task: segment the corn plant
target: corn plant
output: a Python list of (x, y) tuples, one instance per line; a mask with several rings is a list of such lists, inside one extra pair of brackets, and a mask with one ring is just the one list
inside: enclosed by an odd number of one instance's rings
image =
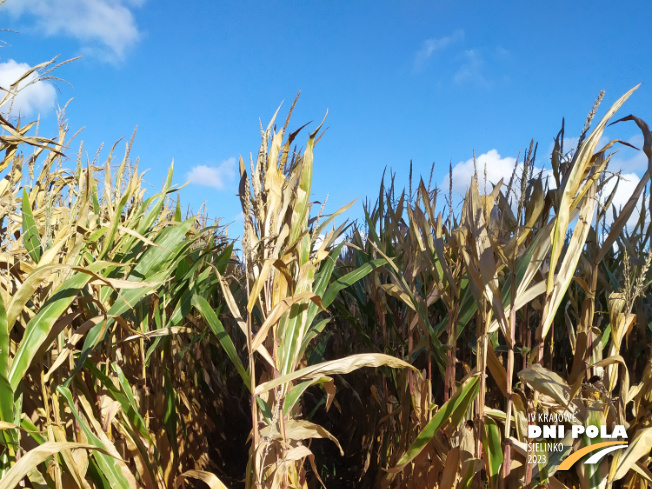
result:
[(249, 177), (242, 157), (240, 161), (240, 194), (245, 226), (242, 242), (245, 271), (246, 307), (239, 307), (227, 283), (222, 279), (222, 287), (230, 311), (247, 338), (248, 368), (244, 378), (251, 392), (252, 440), (247, 478), (248, 487), (306, 487), (305, 461), (309, 459), (316, 474), (313, 456), (307, 444), (311, 438), (329, 438), (339, 446), (337, 439), (321, 426), (299, 418), (300, 399), (304, 391), (314, 384), (324, 386), (329, 407), (335, 393), (332, 375), (347, 373), (360, 368), (387, 365), (394, 367), (410, 367), (409, 363), (384, 354), (361, 354), (309, 365), (306, 353), (312, 341), (318, 338), (330, 322), (326, 309), (334, 300), (338, 291), (354, 283), (372, 270), (374, 266), (362, 267), (331, 283), (330, 278), (343, 244), (335, 245), (346, 224), (328, 231), (327, 227), (346, 207), (329, 216), (310, 218), (313, 150), (321, 125), (309, 136), (304, 153), (292, 151), (291, 145), (301, 129), (286, 135), (289, 116), (284, 127), (278, 131), (273, 127), (274, 117), (262, 134), (262, 142), (255, 163), (251, 157)]

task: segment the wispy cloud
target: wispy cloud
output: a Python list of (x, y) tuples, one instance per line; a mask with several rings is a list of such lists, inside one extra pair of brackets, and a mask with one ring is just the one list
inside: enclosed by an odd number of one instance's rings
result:
[(236, 174), (236, 158), (231, 157), (217, 166), (200, 165), (193, 167), (186, 177), (190, 182), (199, 185), (211, 187), (219, 190), (223, 190), (234, 181)]
[[(50, 83), (43, 81), (38, 81), (36, 74), (33, 74), (19, 85), (17, 94), (12, 100), (10, 99), (0, 107), (0, 111), (5, 117), (10, 116), (30, 116), (42, 111), (46, 111), (53, 108), (56, 100), (56, 92), (54, 87)], [(4, 98), (11, 85), (20, 79), (23, 74), (31, 68), (27, 63), (19, 63), (13, 60), (10, 60), (0, 64), (0, 101)]]
[(453, 79), (454, 83), (475, 82), (483, 84), (489, 84), (482, 73), (482, 68), (484, 64), (484, 60), (480, 52), (476, 49), (469, 49), (464, 51), (462, 58), (463, 60), (461, 65), (454, 74)]
[[(414, 55), (412, 67), (413, 74), (417, 74), (426, 70), (431, 65), (436, 65), (437, 69), (435, 75), (439, 78), (438, 83), (461, 85), (466, 84), (488, 86), (499, 80), (506, 81), (510, 78), (504, 66), (511, 60), (509, 51), (499, 46), (495, 47), (487, 46), (468, 46), (464, 30), (456, 30), (451, 35), (439, 38), (426, 39), (419, 50)], [(445, 50), (447, 55), (440, 54)]]
[(93, 54), (109, 62), (117, 62), (123, 60), (127, 51), (140, 39), (141, 35), (131, 10), (144, 4), (144, 0), (8, 0), (3, 8), (15, 18), (25, 18), (36, 29), (47, 36), (64, 35), (81, 41), (82, 52)]
[(414, 60), (413, 68), (415, 71), (419, 71), (424, 68), (429, 59), (438, 51), (442, 50), (450, 45), (462, 40), (464, 37), (464, 30), (456, 30), (454, 33), (448, 36), (437, 38), (426, 39), (420, 49), (416, 54)]

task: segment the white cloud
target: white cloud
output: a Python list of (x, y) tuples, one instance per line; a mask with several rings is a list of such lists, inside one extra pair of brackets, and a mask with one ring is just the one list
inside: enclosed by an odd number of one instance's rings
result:
[(141, 36), (130, 8), (142, 6), (143, 0), (8, 0), (3, 8), (16, 18), (26, 17), (34, 22), (34, 27), (40, 32), (48, 36), (63, 35), (72, 37), (80, 41), (83, 46), (82, 51), (99, 55), (109, 62), (122, 61), (128, 48), (137, 42)]
[[(54, 107), (56, 96), (55, 88), (49, 83), (44, 81), (37, 81), (37, 74), (32, 74), (29, 78), (22, 82), (18, 88), (18, 92), (13, 101), (10, 99), (0, 107), (0, 111), (5, 117), (10, 116), (30, 116), (42, 111), (50, 110)], [(30, 69), (29, 65), (25, 63), (19, 63), (13, 60), (10, 60), (0, 64), (0, 101), (4, 98), (11, 85), (17, 81), (26, 71)]]
[[(608, 155), (613, 153), (608, 170), (615, 173), (620, 171), (624, 174), (632, 173), (642, 174), (647, 168), (648, 162), (647, 157), (641, 149), (643, 145), (643, 138), (641, 134), (636, 134), (625, 141), (639, 149), (636, 149), (617, 143), (606, 153)], [(579, 137), (565, 137), (563, 141), (563, 151), (566, 155), (570, 152), (574, 152), (579, 141)], [(610, 142), (613, 138), (608, 135), (603, 134), (596, 145), (596, 150), (601, 149)], [(549, 158), (554, 148), (554, 142), (550, 142), (547, 153)]]
[[(485, 169), (486, 167), (486, 187), (488, 192), (492, 190), (494, 185), (503, 179), (503, 187), (501, 191), (505, 192), (515, 166), (515, 157), (502, 157), (495, 148), (487, 152), (476, 157), (476, 164), (480, 189), (482, 194), (484, 189)], [(457, 196), (465, 196), (475, 172), (473, 158), (456, 164), (453, 168), (453, 193)], [(618, 211), (628, 202), (640, 180), (637, 174), (629, 172), (620, 174), (620, 182), (612, 203)], [(531, 177), (536, 177), (541, 173), (543, 178), (548, 180), (548, 185), (554, 188), (555, 184), (552, 174), (552, 170), (534, 166)], [(598, 199), (604, 204), (615, 187), (617, 176), (606, 183)], [(518, 193), (520, 187), (518, 183), (524, 167), (521, 161), (517, 167), (515, 180), (513, 184), (513, 190)], [(632, 227), (639, 216), (635, 209), (626, 226)], [(613, 221), (613, 213), (610, 208), (606, 215), (606, 222), (609, 226)], [(446, 192), (449, 185), (449, 174), (447, 174), (441, 187)], [(567, 147), (575, 147), (577, 140)], [(621, 168), (612, 168), (611, 171), (617, 171)], [(566, 140), (567, 144), (573, 141)], [(513, 202), (518, 201), (517, 197)]]
[(234, 179), (236, 175), (236, 158), (231, 157), (217, 166), (212, 166), (200, 165), (193, 167), (187, 175), (187, 179), (192, 183), (199, 185), (207, 186), (222, 190), (226, 188)]
[[(644, 172), (648, 165), (647, 157), (643, 152), (620, 144), (615, 144), (606, 154), (614, 153), (608, 167), (609, 174), (618, 172), (620, 176), (614, 176), (605, 184), (599, 197), (599, 201), (604, 205), (619, 179), (618, 188), (611, 205), (616, 208), (616, 215), (629, 200), (640, 181), (640, 177), (636, 172)], [(564, 152), (575, 151), (579, 141), (579, 137), (565, 137), (564, 142)], [(639, 197), (638, 203), (627, 223), (627, 228), (632, 228), (637, 220), (642, 197)], [(643, 137), (637, 134), (626, 141), (638, 148), (642, 148)], [(596, 145), (596, 150), (601, 149), (614, 138), (603, 134)], [(610, 208), (606, 214), (606, 224), (610, 226), (613, 222), (613, 212)], [(549, 150), (552, 152), (553, 144)], [(551, 184), (555, 182), (551, 178)]]
[[(562, 149), (565, 155), (570, 151), (575, 151), (579, 142), (579, 137), (567, 137), (565, 136), (562, 141)], [(604, 136), (599, 140), (599, 143), (606, 143)], [(552, 153), (554, 146), (554, 142), (551, 142), (550, 153)], [(603, 147), (605, 144), (597, 145)]]
[[(317, 250), (320, 249), (328, 235), (323, 234), (319, 234), (316, 238), (314, 243), (313, 250)], [(331, 247), (335, 247), (342, 243), (346, 241), (347, 235), (340, 234), (330, 245)]]
[[(568, 155), (570, 153), (574, 153), (577, 148), (579, 141), (579, 137), (573, 136), (564, 136), (562, 143), (563, 147), (563, 151), (564, 155)], [(609, 137), (603, 134), (598, 141), (596, 145), (596, 151), (601, 149), (608, 144), (611, 140)], [(551, 141), (548, 148), (548, 156), (551, 155), (554, 148), (554, 141)], [(607, 155), (620, 147), (617, 145), (613, 147), (607, 153)], [(591, 133), (591, 130), (585, 137), (585, 141)]]
[(613, 171), (634, 172), (643, 172), (647, 169), (648, 163), (647, 155), (641, 150), (643, 146), (643, 136), (639, 134), (630, 138), (627, 142), (640, 149), (638, 151), (631, 148), (621, 146), (620, 151), (613, 156), (610, 163), (610, 169)]
[[(629, 200), (633, 194), (635, 189), (641, 179), (635, 173), (625, 173), (620, 175), (620, 181), (618, 184), (618, 189), (614, 197), (613, 204), (618, 212)], [(617, 180), (616, 176), (606, 183), (603, 189), (602, 195), (600, 200), (604, 202), (612, 192)], [(608, 215), (608, 220), (612, 217), (610, 212)]]
[(434, 38), (425, 40), (420, 50), (416, 54), (414, 61), (414, 68), (416, 71), (420, 70), (434, 53), (443, 49), (450, 45), (463, 39), (465, 33), (461, 30), (457, 30), (452, 35), (434, 39)]
[(453, 77), (454, 82), (459, 83), (470, 81), (479, 82), (483, 84), (487, 83), (481, 72), (484, 62), (482, 57), (478, 50), (474, 49), (470, 49), (464, 51), (462, 64), (455, 73)]
[[(475, 166), (473, 158), (459, 163), (453, 167), (453, 192), (459, 194), (464, 195), (468, 189), (475, 172), (475, 167), (477, 167), (479, 185), (481, 189), (484, 187), (485, 169), (486, 167), (487, 189), (489, 191), (503, 178), (505, 187), (507, 185), (514, 169), (516, 159), (513, 157), (502, 157), (495, 148), (485, 153), (477, 156)], [(519, 163), (517, 170), (517, 177), (522, 173), (522, 163)], [(448, 188), (449, 176), (447, 174), (443, 188)], [(537, 174), (540, 169), (534, 169)]]

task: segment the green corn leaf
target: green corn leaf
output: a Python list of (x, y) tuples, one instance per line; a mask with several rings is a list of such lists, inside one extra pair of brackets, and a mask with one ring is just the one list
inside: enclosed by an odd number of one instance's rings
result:
[[(4, 303), (0, 294), (0, 377), (8, 378), (9, 370), (9, 350), (10, 346), (9, 331)], [(0, 391), (0, 398), (2, 394)], [(3, 419), (5, 421), (9, 421), (4, 419)]]
[(212, 309), (207, 301), (202, 297), (195, 295), (192, 298), (192, 305), (196, 307), (211, 329), (224, 349), (227, 355), (237, 370), (242, 379), (245, 386), (250, 390), (251, 384), (250, 376), (237, 354), (237, 352), (233, 343), (218, 317)]
[[(297, 196), (292, 211), (290, 243), (295, 242), (306, 227), (308, 214), (310, 206), (310, 197), (312, 180), (313, 160), (313, 152), (316, 136), (323, 124), (323, 121), (316, 130), (310, 134), (302, 159), (301, 163), (296, 171), (300, 171), (300, 179), (296, 190)], [(275, 161), (271, 156), (269, 161)]]
[[(116, 387), (113, 381), (90, 361), (87, 361), (85, 365), (93, 375), (104, 387), (109, 395), (121, 405), (122, 410), (133, 425), (150, 443), (153, 443), (147, 430), (144, 420), (138, 411), (137, 407), (131, 393), (131, 388), (127, 386), (129, 389), (129, 395)], [(117, 367), (114, 363), (114, 369)], [(125, 381), (124, 375), (121, 375)]]
[(117, 204), (116, 210), (113, 216), (113, 220), (111, 224), (107, 238), (104, 240), (103, 249), (98, 259), (104, 259), (109, 251), (115, 251), (113, 246), (116, 234), (121, 221), (122, 216), (124, 207), (131, 196), (129, 194), (125, 194), (120, 200)]
[(327, 289), (322, 299), (322, 304), (324, 308), (328, 308), (333, 302), (340, 291), (350, 286), (363, 278), (376, 269), (387, 263), (386, 259), (382, 258), (369, 261), (356, 269), (333, 282)]
[(48, 441), (46, 437), (42, 435), (36, 426), (28, 418), (24, 417), (21, 421), (20, 425), (29, 435), (36, 443), (40, 445), (45, 443)]
[(329, 377), (322, 377), (320, 378), (302, 382), (290, 389), (284, 400), (283, 411), (284, 415), (286, 415), (291, 411), (307, 388), (313, 385), (326, 383), (334, 380)]
[[(141, 210), (136, 215), (134, 222), (139, 222), (135, 230), (140, 234), (145, 235), (146, 232), (150, 230), (153, 225), (160, 216), (167, 194), (175, 190), (170, 190), (172, 180), (174, 164), (171, 164), (167, 177), (162, 190), (159, 194), (149, 198), (146, 202), (141, 205)], [(148, 209), (150, 204), (154, 199), (158, 199), (147, 215), (144, 219), (139, 219), (147, 208)]]
[(86, 239), (86, 243), (93, 243), (95, 242), (106, 233), (109, 229), (108, 227), (100, 227), (91, 233)]
[[(14, 396), (13, 390), (8, 380), (9, 370), (9, 352), (10, 342), (8, 324), (2, 296), (0, 294), (0, 421), (13, 423), (15, 417), (13, 404)], [(4, 444), (11, 447), (16, 446), (18, 442), (17, 433), (13, 430), (0, 432), (0, 440), (4, 440)], [(3, 453), (7, 458), (6, 462), (13, 458), (13, 447)], [(5, 474), (0, 474), (1, 478)], [(3, 463), (0, 465), (7, 465)]]
[[(301, 350), (305, 352), (308, 346), (311, 341), (322, 333), (326, 325), (330, 322), (331, 318), (326, 318), (321, 321), (315, 325), (310, 327), (304, 338), (302, 348)], [(319, 361), (323, 361), (323, 349), (325, 349), (325, 342), (327, 342), (329, 338), (329, 335), (323, 335), (320, 339), (320, 344), (323, 344), (323, 348), (319, 357)], [(312, 361), (315, 352), (313, 350), (313, 354), (310, 355), (309, 364), (317, 363)]]
[(8, 380), (4, 375), (0, 375), (0, 421), (9, 422), (13, 423), (14, 419), (14, 393)]
[(159, 271), (176, 255), (178, 255), (184, 244), (183, 240), (196, 219), (192, 218), (177, 225), (171, 226), (162, 230), (153, 241), (159, 247), (150, 247), (144, 252), (129, 277), (130, 280), (135, 280), (152, 281), (147, 277)]
[(23, 189), (22, 209), (23, 229), (23, 238), (24, 244), (30, 256), (35, 263), (39, 262), (42, 254), (41, 245), (41, 237), (38, 231), (32, 211), (31, 204), (26, 189)]
[(485, 416), (484, 421), (484, 442), (485, 464), (485, 468), (492, 488), (497, 489), (498, 485), (500, 472), (503, 462), (503, 450), (501, 442), (500, 430), (496, 422), (491, 417)]
[(461, 419), (468, 407), (474, 400), (479, 390), (479, 376), (476, 375), (471, 378), (457, 390), (457, 391), (447, 402), (442, 405), (405, 453), (401, 457), (396, 465), (391, 471), (398, 472), (409, 463), (416, 458), (435, 435), (440, 428), (454, 416)]
[[(165, 265), (170, 265), (170, 262), (182, 256), (180, 250), (186, 247), (187, 243), (183, 240), (193, 222), (193, 218), (173, 227), (163, 229), (154, 241), (160, 247), (151, 247), (146, 250), (130, 274), (127, 280), (138, 282), (160, 283), (168, 279), (170, 274)], [(88, 333), (83, 346), (82, 353), (76, 372), (85, 361), (90, 353), (102, 340), (106, 332), (113, 323), (113, 317), (121, 315), (132, 309), (145, 297), (152, 292), (152, 287), (143, 287), (123, 291), (109, 310), (107, 314), (109, 319), (96, 324)]]
[[(26, 326), (24, 336), (12, 363), (8, 379), (14, 393), (22, 380), (35, 355), (47, 337), (52, 326), (70, 305), (92, 277), (90, 274), (78, 271), (61, 285), (55, 294), (42, 306), (38, 312)], [(98, 262), (90, 265), (87, 269), (93, 273), (97, 273), (107, 264)]]
[(34, 448), (22, 456), (20, 460), (5, 474), (0, 481), (0, 489), (13, 489), (18, 486), (25, 477), (29, 475), (31, 471), (51, 457), (64, 450), (77, 449), (102, 450), (92, 444), (88, 444), (69, 442), (46, 442)]
[(67, 402), (68, 406), (87, 439), (89, 444), (101, 450), (93, 454), (101, 473), (107, 480), (112, 488), (127, 489), (131, 489), (129, 482), (123, 474), (117, 459), (112, 456), (107, 454), (112, 452), (108, 446), (98, 437), (94, 433), (78, 413), (70, 391), (67, 387), (59, 386), (57, 390)]
[(92, 193), (93, 206), (93, 210), (94, 214), (99, 215), (101, 207), (98, 199), (97, 192), (97, 188), (95, 184), (93, 184)]
[(177, 201), (175, 210), (174, 217), (175, 222), (181, 222), (182, 220), (181, 207), (180, 196), (177, 192)]
[(334, 247), (329, 256), (324, 262), (316, 276), (313, 288), (314, 293), (320, 296), (323, 296), (330, 281), (336, 263), (341, 253), (344, 243), (342, 243), (335, 247)]

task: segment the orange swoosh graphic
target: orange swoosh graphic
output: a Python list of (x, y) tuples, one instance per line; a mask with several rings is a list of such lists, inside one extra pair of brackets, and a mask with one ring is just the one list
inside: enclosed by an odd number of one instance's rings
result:
[(568, 457), (558, 466), (557, 470), (567, 470), (576, 462), (585, 455), (592, 452), (608, 446), (620, 444), (621, 445), (625, 444), (621, 441), (617, 441), (613, 442), (603, 442), (587, 446), (575, 452)]

